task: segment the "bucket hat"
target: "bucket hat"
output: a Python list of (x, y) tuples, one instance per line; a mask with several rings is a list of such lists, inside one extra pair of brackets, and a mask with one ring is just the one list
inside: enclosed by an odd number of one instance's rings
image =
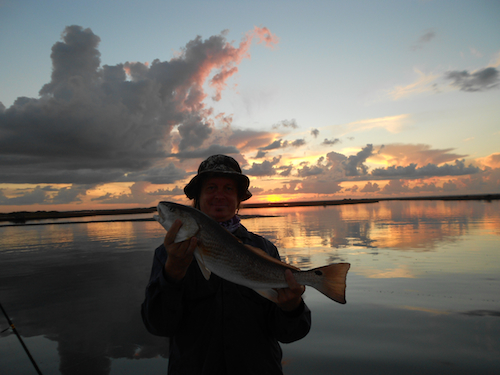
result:
[(201, 163), (198, 169), (198, 172), (184, 188), (184, 192), (189, 199), (193, 199), (197, 197), (201, 188), (202, 182), (205, 178), (214, 177), (226, 177), (231, 178), (237, 181), (238, 185), (239, 198), (243, 201), (248, 200), (252, 195), (248, 189), (250, 183), (248, 177), (242, 173), (242, 171), (237, 161), (232, 157), (220, 154), (216, 154), (209, 157)]

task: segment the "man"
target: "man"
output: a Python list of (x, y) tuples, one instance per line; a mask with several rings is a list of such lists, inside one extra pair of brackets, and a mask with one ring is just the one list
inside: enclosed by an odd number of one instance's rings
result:
[[(169, 374), (282, 374), (282, 352), (278, 342), (288, 343), (303, 338), (310, 330), (311, 314), (301, 297), (305, 288), (297, 283), (289, 269), (284, 275), (290, 287), (278, 290), (278, 303), (271, 302), (249, 288), (232, 283), (212, 274), (207, 282), (192, 255), (198, 242), (195, 237), (180, 243), (174, 243), (175, 236), (182, 225), (181, 221), (176, 221), (167, 232), (163, 245), (156, 249), (151, 275), (142, 307), (142, 315), (145, 326), (152, 334), (170, 337)], [(244, 243), (259, 248), (279, 260), (278, 249), (266, 239), (250, 232), (242, 225), (236, 213), (241, 202), (250, 198), (248, 177), (243, 174), (237, 161), (226, 155), (213, 155), (201, 163), (197, 174), (184, 189), (187, 197), (194, 200), (194, 206), (218, 222)]]

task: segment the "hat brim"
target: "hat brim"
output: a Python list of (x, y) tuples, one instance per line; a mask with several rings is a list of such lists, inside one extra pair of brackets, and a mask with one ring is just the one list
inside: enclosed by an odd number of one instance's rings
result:
[(224, 177), (231, 178), (237, 181), (239, 189), (240, 201), (245, 201), (252, 197), (252, 195), (248, 189), (250, 182), (247, 176), (237, 172), (216, 170), (207, 170), (202, 172), (201, 172), (194, 176), (189, 183), (185, 186), (184, 191), (186, 195), (189, 199), (193, 199), (197, 197), (204, 179), (214, 177)]

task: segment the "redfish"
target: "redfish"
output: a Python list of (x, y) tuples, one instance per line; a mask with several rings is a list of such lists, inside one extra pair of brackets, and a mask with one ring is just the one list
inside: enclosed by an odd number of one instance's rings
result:
[(336, 263), (304, 271), (296, 267), (274, 258), (260, 249), (244, 244), (210, 217), (195, 208), (171, 202), (160, 202), (157, 207), (158, 215), (153, 216), (167, 231), (176, 219), (180, 219), (183, 223), (175, 239), (176, 244), (194, 236), (197, 240), (197, 246), (194, 255), (204, 276), (208, 280), (212, 272), (222, 278), (237, 284), (253, 289), (268, 299), (275, 301), (276, 288), (284, 288), (288, 287), (285, 277), (285, 270), (289, 268), (299, 284), (313, 287), (331, 299), (345, 305), (346, 276), (350, 267), (350, 263)]

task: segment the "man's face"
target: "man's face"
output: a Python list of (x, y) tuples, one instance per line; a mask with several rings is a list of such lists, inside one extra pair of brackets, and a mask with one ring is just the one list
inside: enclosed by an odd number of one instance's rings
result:
[(200, 194), (200, 210), (215, 220), (220, 222), (231, 219), (235, 214), (239, 203), (238, 198), (238, 190), (236, 182), (233, 179), (224, 177), (214, 177), (204, 180), (203, 182)]

